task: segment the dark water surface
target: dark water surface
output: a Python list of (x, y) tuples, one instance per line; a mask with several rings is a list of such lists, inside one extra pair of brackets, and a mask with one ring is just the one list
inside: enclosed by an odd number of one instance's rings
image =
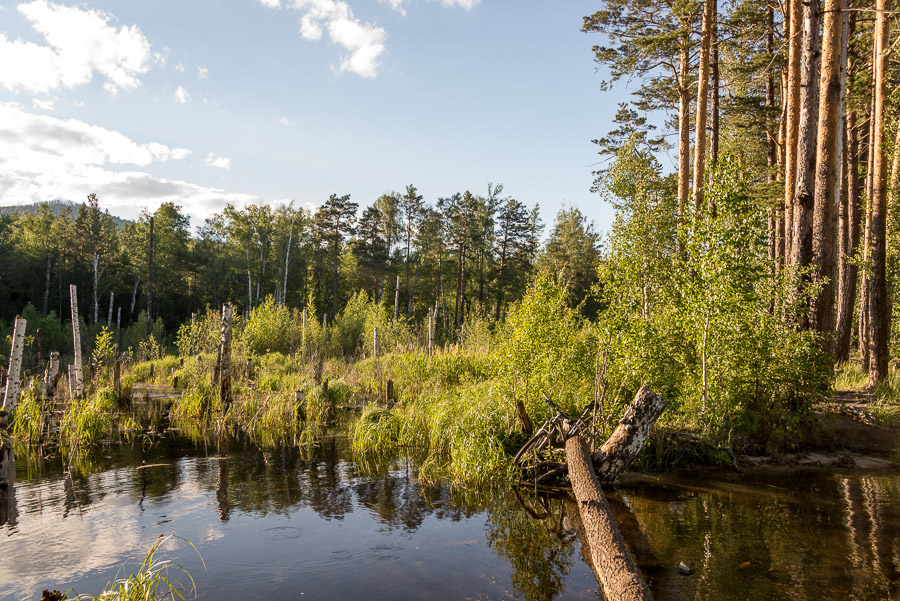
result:
[[(330, 437), (309, 454), (292, 447), (265, 451), (245, 442), (196, 442), (167, 437), (152, 444), (106, 447), (66, 467), (58, 456), (18, 455), (15, 486), (0, 501), (0, 599), (37, 599), (45, 587), (95, 594), (123, 567), (133, 572), (158, 534), (174, 534), (195, 543), (207, 569), (187, 543), (174, 538), (164, 555), (184, 566), (195, 579), (200, 599), (601, 599), (596, 580), (585, 561), (563, 498), (539, 497), (522, 490), (457, 491), (418, 483), (417, 463), (410, 459), (356, 463), (343, 437)], [(615, 514), (658, 600), (900, 599), (900, 477), (896, 474), (795, 473), (706, 477), (628, 476), (609, 497)], [(679, 576), (676, 566), (683, 560), (695, 570), (692, 576)]]

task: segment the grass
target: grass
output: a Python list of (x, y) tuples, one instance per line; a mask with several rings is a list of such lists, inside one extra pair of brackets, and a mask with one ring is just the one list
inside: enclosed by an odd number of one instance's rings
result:
[[(173, 561), (162, 557), (161, 550), (170, 541), (179, 537), (160, 535), (151, 546), (138, 570), (134, 573), (127, 576), (116, 575), (115, 579), (109, 583), (106, 589), (96, 597), (78, 595), (74, 598), (80, 601), (160, 601), (166, 599), (185, 599), (183, 592), (186, 588), (178, 581), (170, 578), (170, 571), (181, 572), (190, 582), (190, 592), (196, 598), (196, 587), (193, 578), (186, 569)], [(202, 557), (194, 544), (180, 538), (194, 549), (205, 567)]]
[(855, 390), (867, 388), (869, 378), (868, 373), (863, 370), (858, 362), (844, 362), (835, 366), (835, 374), (833, 380), (832, 387), (836, 390)]

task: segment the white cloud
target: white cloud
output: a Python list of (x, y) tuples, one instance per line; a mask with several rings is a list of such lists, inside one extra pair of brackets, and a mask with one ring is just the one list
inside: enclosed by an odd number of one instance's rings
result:
[[(159, 178), (127, 166), (147, 167), (157, 162), (183, 159), (191, 153), (187, 149), (174, 148), (158, 143), (139, 144), (120, 133), (72, 119), (66, 120), (30, 113), (17, 103), (0, 103), (0, 197), (2, 204), (16, 204), (61, 198), (80, 201), (93, 192), (98, 194), (104, 207), (124, 217), (136, 217), (141, 207), (148, 206), (154, 208), (163, 202), (171, 201), (184, 207), (186, 211), (196, 217), (203, 218), (219, 210), (228, 202), (238, 205), (261, 201), (257, 196), (227, 192), (186, 182)], [(117, 166), (126, 166), (126, 170), (117, 170)]]
[(379, 65), (379, 58), (384, 51), (387, 34), (383, 28), (370, 23), (364, 23), (355, 17), (349, 5), (341, 0), (292, 0), (291, 6), (303, 13), (300, 20), (300, 33), (307, 40), (316, 41), (321, 39), (325, 30), (328, 30), (329, 39), (349, 51), (349, 55), (342, 56), (336, 70), (342, 72), (348, 71), (367, 78), (376, 78)]
[(379, 0), (379, 4), (386, 4), (392, 9), (399, 12), (404, 16), (407, 14), (403, 6), (404, 0)]
[[(469, 11), (476, 5), (480, 4), (481, 0), (441, 0), (441, 4), (448, 7), (459, 7)], [(379, 3), (387, 5), (392, 9), (399, 12), (405, 16), (406, 11), (403, 5), (411, 0), (379, 0)]]
[(189, 101), (191, 97), (189, 92), (182, 86), (178, 86), (174, 94), (176, 102), (180, 104), (183, 104)]
[(36, 98), (32, 99), (32, 104), (35, 109), (47, 111), (55, 111), (56, 109), (55, 103), (56, 99), (43, 100)]
[(466, 10), (470, 10), (480, 3), (481, 0), (441, 0), (441, 3), (445, 6), (451, 6), (449, 7), (457, 6), (462, 8)]
[(300, 33), (306, 40), (316, 41), (320, 40), (323, 34), (323, 30), (322, 27), (316, 19), (308, 14), (302, 16), (300, 22)]
[(177, 72), (181, 72), (182, 74), (185, 70), (185, 67), (180, 63), (179, 63), (174, 67)]
[(284, 126), (288, 126), (292, 124), (291, 120), (287, 117), (286, 116), (282, 116), (278, 120), (280, 124)]
[(210, 152), (206, 158), (205, 163), (207, 166), (226, 170), (230, 168), (231, 164), (231, 159), (223, 157), (215, 157), (213, 153)]
[(208, 75), (208, 70), (206, 67), (198, 66), (198, 75), (199, 79), (207, 79)]
[(53, 165), (53, 170), (76, 170), (84, 166), (111, 164), (126, 164), (145, 166), (154, 162), (183, 159), (191, 153), (185, 148), (170, 148), (160, 143), (139, 144), (120, 133), (73, 119), (63, 120), (48, 116), (29, 113), (16, 103), (0, 103), (0, 169), (26, 173), (38, 173), (47, 169), (47, 165)]
[(277, 8), (281, 7), (280, 0), (259, 0), (259, 2), (265, 6), (272, 8)]
[(0, 32), (0, 84), (13, 92), (23, 90), (34, 93), (45, 93), (60, 87), (70, 88), (90, 82), (96, 72), (106, 79), (105, 88), (113, 92), (136, 87), (141, 83), (138, 76), (148, 71), (151, 56), (149, 43), (137, 26), (116, 27), (112, 22), (113, 17), (105, 12), (58, 5), (46, 0), (36, 0), (18, 5), (18, 9), (31, 23), (33, 28), (45, 38), (47, 46), (20, 40), (10, 40)]

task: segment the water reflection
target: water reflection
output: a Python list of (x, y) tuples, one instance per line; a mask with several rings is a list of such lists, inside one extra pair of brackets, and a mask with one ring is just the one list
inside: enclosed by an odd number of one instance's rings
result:
[[(260, 449), (245, 438), (188, 439), (171, 436), (67, 456), (40, 449), (19, 449), (15, 464), (15, 484), (0, 493), (0, 556), (16, 558), (0, 564), (0, 598), (31, 599), (43, 588), (74, 588), (79, 593), (96, 593), (128, 558), (138, 559), (159, 533), (173, 533), (195, 542), (210, 569), (205, 572), (189, 548), (172, 550), (196, 578), (201, 598), (269, 599), (275, 597), (396, 599), (451, 598), (551, 600), (601, 597), (579, 534), (578, 512), (569, 499), (512, 488), (462, 490), (420, 483), (417, 457), (397, 456), (353, 460), (344, 436), (327, 436), (315, 448), (285, 445)], [(658, 599), (896, 599), (900, 580), (900, 485), (896, 476), (813, 473), (710, 479), (632, 475), (607, 496), (631, 551)], [(689, 578), (676, 572), (681, 560), (696, 570)]]
[[(741, 480), (686, 482), (671, 478), (640, 477), (619, 488), (621, 497), (631, 507), (651, 549), (666, 567), (655, 570), (639, 560), (646, 573), (653, 573), (652, 586), (657, 599), (861, 599), (895, 599), (900, 591), (898, 567), (900, 551), (900, 484), (894, 475), (845, 475), (821, 473), (766, 474)], [(678, 561), (685, 561), (697, 571), (688, 579), (676, 573)], [(627, 538), (635, 539), (634, 528), (622, 528)]]
[(17, 509), (15, 493), (15, 484), (16, 474), (15, 455), (14, 450), (11, 445), (4, 443), (0, 443), (0, 526), (8, 524), (10, 528), (15, 528), (17, 519)]

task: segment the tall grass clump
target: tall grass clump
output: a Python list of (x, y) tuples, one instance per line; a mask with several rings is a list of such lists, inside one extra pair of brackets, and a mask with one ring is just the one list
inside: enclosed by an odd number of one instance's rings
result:
[(46, 414), (42, 405), (40, 395), (33, 386), (20, 394), (15, 410), (12, 426), (13, 435), (18, 441), (31, 442), (40, 442), (44, 439), (46, 424)]
[(132, 434), (142, 429), (133, 416), (120, 412), (119, 399), (111, 388), (101, 388), (92, 394), (81, 399), (74, 400), (64, 414), (60, 422), (59, 438), (60, 444), (70, 448), (76, 448), (83, 445), (95, 445), (116, 434)]
[(869, 376), (867, 371), (864, 371), (859, 363), (855, 362), (844, 362), (835, 366), (835, 371), (832, 383), (832, 387), (836, 390), (861, 389), (867, 388)]
[(428, 450), (428, 457), (421, 469), (420, 475), (431, 480), (445, 478), (456, 484), (477, 485), (511, 476), (510, 466), (504, 442), (513, 435), (516, 426), (514, 413), (491, 382), (457, 388), (447, 393), (433, 392), (413, 398), (391, 409), (370, 407), (350, 426), (351, 448), (360, 456), (385, 454), (399, 447), (404, 447)]
[[(176, 537), (160, 535), (154, 542), (135, 574), (121, 576), (122, 569), (101, 594), (95, 597), (81, 595), (75, 596), (78, 601), (159, 601), (166, 599), (185, 599), (183, 592), (187, 589), (178, 581), (170, 578), (170, 571), (181, 572), (190, 582), (190, 592), (196, 596), (196, 586), (193, 578), (185, 568), (172, 560), (163, 558), (161, 552), (163, 546)], [(189, 541), (184, 541), (195, 550), (205, 569), (205, 562), (196, 547)]]
[(192, 420), (201, 421), (207, 419), (212, 411), (218, 411), (222, 409), (218, 390), (206, 381), (200, 381), (173, 402), (170, 411), (170, 417), (174, 420)]

